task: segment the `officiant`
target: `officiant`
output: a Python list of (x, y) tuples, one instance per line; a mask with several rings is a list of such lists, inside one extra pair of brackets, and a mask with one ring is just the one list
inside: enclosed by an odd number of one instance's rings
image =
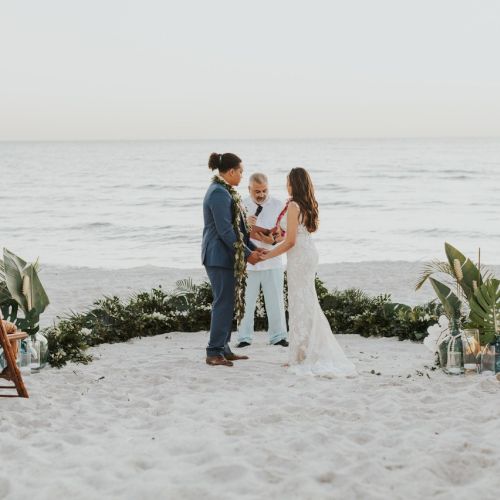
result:
[[(239, 326), (237, 347), (241, 348), (251, 345), (254, 333), (254, 317), (257, 298), (262, 286), (268, 320), (268, 329), (269, 343), (273, 345), (288, 347), (284, 302), (284, 269), (282, 255), (278, 257), (254, 264), (247, 264), (248, 277), (245, 298), (245, 314)], [(261, 173), (254, 173), (249, 180), (249, 197), (244, 200), (248, 215), (249, 226), (253, 227), (252, 236), (253, 243), (266, 249), (271, 249), (283, 239), (280, 232), (274, 234), (270, 232), (275, 226), (284, 205), (280, 200), (270, 196), (267, 176)]]

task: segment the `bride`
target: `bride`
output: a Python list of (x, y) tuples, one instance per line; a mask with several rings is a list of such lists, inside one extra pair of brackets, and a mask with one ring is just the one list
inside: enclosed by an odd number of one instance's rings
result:
[(288, 304), (289, 316), (289, 364), (292, 371), (301, 374), (351, 376), (357, 374), (354, 364), (347, 358), (332, 332), (328, 321), (320, 307), (315, 287), (315, 276), (318, 263), (318, 254), (311, 234), (318, 230), (318, 204), (315, 198), (313, 184), (307, 171), (302, 168), (293, 168), (288, 175), (287, 186), (290, 197), (286, 214), (278, 223), (286, 233), (286, 238), (282, 243), (262, 258), (268, 259), (287, 253)]

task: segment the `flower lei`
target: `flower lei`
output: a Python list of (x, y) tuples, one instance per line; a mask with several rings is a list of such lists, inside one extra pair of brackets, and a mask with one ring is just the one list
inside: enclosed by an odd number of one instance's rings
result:
[(275, 227), (276, 228), (276, 232), (280, 231), (281, 236), (285, 236), (286, 235), (286, 231), (285, 231), (281, 228), (280, 223), (282, 219), (286, 213), (288, 209), (289, 204), (291, 200), (289, 198), (286, 203), (283, 209), (280, 213), (277, 219)]
[(245, 294), (247, 278), (247, 272), (246, 265), (244, 236), (240, 225), (242, 220), (246, 232), (248, 232), (248, 228), (244, 209), (241, 198), (236, 190), (218, 176), (214, 176), (213, 182), (222, 186), (228, 191), (232, 199), (232, 222), (234, 230), (236, 234), (237, 240), (234, 244), (235, 252), (234, 274), (236, 282), (235, 285), (235, 315), (237, 323), (241, 321), (245, 312)]

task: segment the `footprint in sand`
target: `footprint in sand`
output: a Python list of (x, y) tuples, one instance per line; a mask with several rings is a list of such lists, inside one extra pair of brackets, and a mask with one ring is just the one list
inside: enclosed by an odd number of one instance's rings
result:
[(351, 434), (348, 436), (350, 440), (360, 445), (364, 445), (367, 444), (373, 440), (373, 435), (371, 434), (355, 433), (357, 434)]
[(330, 471), (320, 475), (316, 478), (318, 482), (323, 483), (333, 483), (336, 478), (336, 474), (332, 471)]
[(10, 491), (10, 484), (9, 480), (4, 478), (0, 478), (0, 499), (2, 499), (6, 498)]
[(247, 474), (247, 470), (244, 466), (238, 465), (221, 465), (223, 466), (218, 466), (207, 469), (205, 473), (212, 479), (214, 480), (235, 481), (240, 479)]

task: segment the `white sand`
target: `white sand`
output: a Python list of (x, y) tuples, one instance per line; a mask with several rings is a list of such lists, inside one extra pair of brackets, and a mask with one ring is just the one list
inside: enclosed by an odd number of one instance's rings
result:
[(494, 377), (451, 377), (427, 368), (432, 358), (423, 345), (389, 339), (364, 339), (353, 335), (338, 338), (357, 365), (361, 376), (350, 380), (301, 378), (288, 374), (281, 365), (286, 359), (286, 348), (267, 346), (263, 334), (247, 352), (253, 359), (239, 362), (232, 368), (206, 366), (203, 361), (206, 333), (179, 333), (138, 340), (124, 344), (104, 345), (93, 350), (98, 358), (88, 366), (70, 365), (61, 370), (49, 369), (25, 379), (32, 399), (0, 399), (0, 448), (2, 456), (0, 471), (0, 499), (173, 499), (230, 499), (234, 498), (341, 499), (490, 499), (498, 497), (500, 454), (500, 422), (497, 415), (499, 384)]

